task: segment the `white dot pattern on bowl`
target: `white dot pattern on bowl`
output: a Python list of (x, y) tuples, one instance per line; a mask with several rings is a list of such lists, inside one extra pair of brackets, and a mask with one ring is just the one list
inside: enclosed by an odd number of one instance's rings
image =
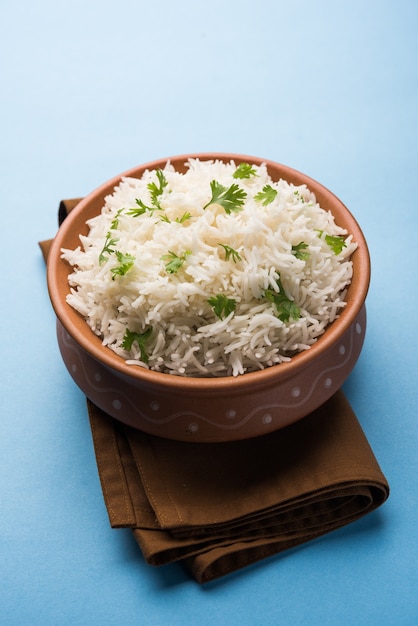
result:
[[(328, 367), (318, 372), (313, 378), (308, 380), (306, 387), (297, 385), (289, 386), (287, 391), (288, 397), (281, 393), (274, 401), (253, 407), (246, 413), (231, 407), (224, 412), (224, 420), (213, 419), (210, 415), (183, 408), (172, 413), (166, 412), (157, 399), (148, 401), (148, 410), (127, 390), (113, 386), (113, 381), (108, 379), (107, 374), (96, 370), (90, 373), (85, 366), (84, 358), (78, 346), (68, 333), (61, 327), (61, 337), (67, 348), (71, 350), (73, 357), (67, 365), (70, 371), (88, 396), (90, 390), (95, 398), (110, 396), (110, 404), (114, 411), (121, 414), (122, 410), (138, 416), (139, 421), (157, 425), (183, 419), (187, 416), (192, 419), (185, 428), (191, 435), (200, 433), (200, 423), (207, 423), (212, 428), (220, 430), (236, 430), (241, 428), (250, 421), (257, 418), (267, 427), (275, 420), (275, 411), (291, 409), (305, 405), (319, 386), (332, 392), (334, 386), (337, 390), (340, 378), (337, 372), (351, 360), (356, 342), (354, 336), (364, 334), (364, 325), (361, 320), (355, 322), (341, 344), (335, 347), (332, 364)], [(335, 376), (330, 374), (335, 371)]]

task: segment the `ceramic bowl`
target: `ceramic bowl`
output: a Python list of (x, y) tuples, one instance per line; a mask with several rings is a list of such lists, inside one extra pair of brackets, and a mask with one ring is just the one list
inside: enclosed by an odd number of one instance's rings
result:
[(191, 157), (239, 162), (265, 163), (273, 180), (282, 178), (296, 185), (306, 184), (322, 207), (332, 212), (337, 224), (347, 229), (359, 246), (353, 255), (353, 278), (347, 294), (347, 305), (341, 314), (311, 348), (294, 356), (291, 361), (235, 377), (211, 378), (179, 377), (127, 365), (124, 360), (102, 344), (100, 339), (94, 335), (82, 317), (66, 303), (70, 266), (59, 257), (61, 248), (75, 248), (79, 243), (79, 234), (87, 234), (86, 221), (100, 212), (106, 195), (110, 194), (123, 176), (141, 177), (145, 170), (164, 167), (167, 158), (138, 166), (111, 179), (84, 198), (70, 214), (60, 228), (50, 250), (47, 273), (49, 294), (57, 317), (57, 337), (63, 360), (74, 381), (93, 402), (117, 420), (148, 433), (176, 440), (200, 442), (217, 442), (237, 440), (266, 434), (286, 426), (306, 416), (332, 396), (342, 385), (352, 370), (362, 349), (366, 326), (365, 300), (370, 280), (370, 262), (367, 244), (359, 225), (343, 203), (325, 187), (307, 176), (286, 166), (268, 160), (245, 155), (227, 154), (194, 154), (168, 158), (177, 170), (184, 171), (184, 163)]

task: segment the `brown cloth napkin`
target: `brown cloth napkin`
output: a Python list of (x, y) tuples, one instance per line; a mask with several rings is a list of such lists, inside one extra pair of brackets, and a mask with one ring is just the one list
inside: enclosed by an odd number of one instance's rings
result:
[[(121, 424), (87, 400), (94, 447), (103, 494), (112, 528), (127, 527), (131, 529), (147, 562), (156, 566), (176, 561), (184, 563), (199, 583), (208, 582), (267, 557), (308, 541), (356, 520), (380, 506), (389, 496), (389, 487), (355, 415), (342, 391), (338, 391), (327, 403), (302, 420), (276, 432), (254, 439), (225, 443), (184, 443), (149, 435)], [(77, 203), (77, 199), (60, 202), (60, 222)], [(41, 242), (41, 246), (46, 259), (50, 242)]]

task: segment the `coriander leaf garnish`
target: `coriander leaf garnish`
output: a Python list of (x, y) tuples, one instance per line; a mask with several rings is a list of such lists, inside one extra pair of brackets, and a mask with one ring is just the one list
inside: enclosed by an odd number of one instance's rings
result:
[(168, 273), (173, 274), (177, 272), (183, 265), (187, 257), (191, 252), (190, 250), (186, 250), (180, 257), (175, 253), (171, 251), (168, 252), (168, 254), (162, 256), (160, 260), (166, 261), (165, 268)]
[(112, 237), (112, 233), (108, 232), (106, 236), (105, 242), (103, 247), (99, 255), (99, 264), (101, 265), (108, 260), (109, 256), (107, 255), (113, 254), (115, 251), (114, 247), (119, 240), (119, 238)]
[(234, 182), (228, 189), (215, 180), (212, 180), (210, 184), (211, 188), (212, 196), (210, 200), (203, 208), (204, 209), (213, 204), (218, 204), (223, 207), (226, 213), (229, 214), (233, 211), (237, 212), (242, 210), (245, 199), (247, 197), (247, 193), (236, 184)]
[(271, 289), (267, 289), (263, 292), (265, 297), (275, 305), (277, 316), (282, 322), (287, 322), (291, 319), (298, 319), (300, 316), (300, 308), (295, 303), (295, 302), (289, 299), (286, 294), (280, 279), (277, 281), (280, 290), (279, 293)]
[(157, 206), (149, 206), (144, 203), (142, 199), (136, 199), (136, 202), (139, 208), (138, 209), (134, 208), (130, 209), (128, 212), (128, 214), (134, 217), (137, 217), (143, 214), (148, 211), (148, 212), (153, 213), (157, 210), (162, 210), (162, 209), (159, 205)]
[(160, 203), (160, 198), (163, 193), (165, 188), (168, 184), (163, 172), (160, 168), (156, 170), (156, 176), (159, 183), (151, 182), (146, 185), (150, 193), (151, 206), (146, 205), (142, 199), (135, 199), (137, 206), (128, 210), (127, 214), (134, 217), (138, 217), (148, 211), (152, 213), (156, 210), (162, 211), (163, 209)]
[(252, 176), (257, 175), (257, 172), (253, 165), (246, 163), (241, 163), (237, 168), (233, 175), (233, 178), (240, 179), (247, 179), (251, 177)]
[(232, 312), (236, 309), (236, 300), (232, 298), (229, 298), (223, 294), (217, 294), (217, 295), (208, 299), (208, 302), (212, 307), (216, 316), (221, 319), (225, 318)]
[(326, 243), (330, 246), (334, 253), (336, 255), (340, 254), (343, 249), (346, 245), (345, 239), (343, 236), (339, 235), (336, 236), (326, 235), (325, 238)]
[(150, 192), (151, 200), (152, 205), (157, 209), (161, 210), (159, 199), (163, 193), (165, 188), (168, 184), (163, 172), (161, 169), (156, 169), (156, 176), (158, 180), (158, 185), (154, 182), (148, 183), (147, 187)]
[(136, 258), (130, 254), (125, 254), (121, 252), (116, 250), (115, 253), (118, 261), (118, 265), (110, 269), (112, 274), (113, 274), (112, 279), (113, 280), (118, 276), (124, 276), (132, 267)]
[[(339, 235), (333, 236), (325, 233), (325, 240), (328, 245), (336, 255), (340, 254), (343, 249), (346, 245), (345, 236)], [(324, 231), (318, 229), (319, 237), (322, 238), (324, 234)]]
[(127, 210), (127, 214), (133, 217), (139, 217), (139, 216), (144, 214), (147, 210), (152, 211), (155, 209), (148, 207), (139, 199), (135, 199), (137, 206), (138, 207), (134, 207)]
[(121, 346), (124, 350), (130, 351), (134, 342), (136, 342), (139, 348), (141, 356), (141, 360), (145, 363), (148, 363), (149, 360), (146, 348), (146, 343), (152, 333), (152, 329), (153, 328), (149, 327), (142, 333), (133, 332), (128, 329), (127, 328), (122, 341)]
[(298, 259), (302, 260), (306, 260), (309, 258), (310, 254), (307, 250), (308, 246), (309, 245), (302, 241), (296, 245), (292, 245), (292, 254)]
[(303, 195), (302, 195), (298, 189), (297, 188), (294, 192), (294, 194), (295, 198), (301, 202), (301, 203), (305, 203), (305, 199)]
[(217, 244), (221, 246), (224, 248), (225, 252), (225, 259), (227, 262), (230, 258), (234, 263), (241, 260), (241, 257), (237, 251), (230, 246), (226, 244), (219, 243)]
[(185, 212), (182, 216), (175, 219), (175, 222), (180, 223), (180, 224), (183, 223), (191, 218), (192, 216), (190, 212)]
[(112, 229), (113, 230), (118, 228), (119, 224), (119, 217), (124, 210), (124, 208), (122, 208), (118, 210), (113, 219), (110, 225), (110, 229)]
[(273, 202), (276, 197), (278, 192), (271, 185), (267, 184), (261, 189), (263, 190), (259, 192), (253, 197), (257, 202), (261, 202), (263, 206), (265, 206)]

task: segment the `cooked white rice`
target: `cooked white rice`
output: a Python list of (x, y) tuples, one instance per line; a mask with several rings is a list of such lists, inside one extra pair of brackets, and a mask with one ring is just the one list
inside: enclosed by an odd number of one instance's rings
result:
[[(234, 376), (288, 361), (297, 352), (308, 349), (338, 316), (345, 304), (346, 289), (353, 275), (350, 257), (356, 246), (349, 234), (335, 223), (332, 214), (320, 207), (313, 194), (304, 185), (297, 187), (283, 180), (272, 181), (264, 165), (254, 166), (248, 178), (233, 178), (238, 164), (190, 159), (185, 174), (178, 173), (168, 162), (159, 178), (156, 171), (146, 171), (141, 179), (125, 178), (106, 199), (101, 214), (88, 222), (89, 235), (80, 237), (81, 246), (74, 250), (62, 250), (62, 256), (75, 268), (69, 279), (71, 289), (66, 301), (84, 317), (103, 343), (131, 364), (171, 374), (193, 376)], [(241, 207), (228, 213), (222, 203), (210, 204), (213, 180), (227, 189), (243, 190), (246, 196)], [(275, 305), (274, 296), (280, 293), (293, 308), (290, 316)], [(236, 309), (215, 309), (212, 303), (225, 296)], [(124, 340), (127, 333), (145, 333), (143, 340), (133, 341), (129, 351)], [(263, 201), (266, 185), (278, 193), (269, 204)], [(341, 251), (335, 250), (329, 242), (332, 237), (344, 242)], [(146, 208), (133, 216), (129, 209), (140, 209), (140, 199)], [(168, 265), (177, 256), (180, 260), (178, 268)]]

